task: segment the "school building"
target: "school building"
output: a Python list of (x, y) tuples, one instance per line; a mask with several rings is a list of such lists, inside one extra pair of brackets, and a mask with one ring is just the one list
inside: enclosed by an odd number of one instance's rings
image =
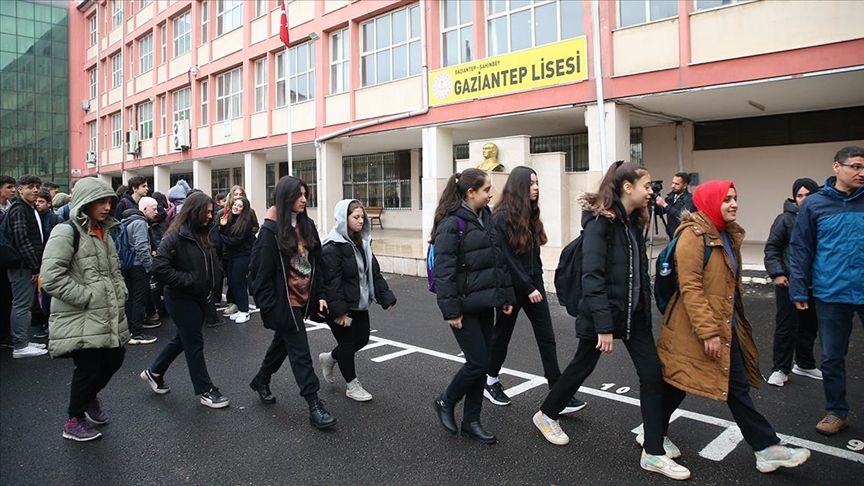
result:
[[(180, 177), (206, 192), (225, 192), (232, 184), (243, 184), (257, 213), (263, 214), (279, 176), (292, 174), (307, 180), (312, 190), (310, 212), (323, 233), (332, 226), (334, 203), (349, 196), (382, 208), (381, 224), (417, 244), (411, 262), (388, 263), (390, 270), (419, 274), (422, 267), (422, 242), (427, 237), (440, 189), (456, 168), (478, 165), (484, 143), (496, 142), (505, 173), (492, 176), (499, 188), (514, 165), (532, 165), (540, 176), (542, 216), (550, 233), (550, 250), (562, 247), (580, 231), (576, 196), (595, 187), (605, 168), (619, 158), (643, 163), (668, 189), (674, 172), (692, 172), (698, 180), (733, 179), (739, 189), (740, 219), (751, 241), (763, 241), (795, 178), (809, 176), (820, 182), (830, 175), (833, 152), (845, 145), (864, 143), (864, 2), (752, 0), (288, 0), (289, 49), (280, 41), (280, 0), (82, 0), (69, 15), (70, 43), (70, 164), (73, 178), (95, 175), (118, 184), (137, 174), (152, 178), (154, 189), (164, 192)], [(291, 161), (286, 146), (289, 123), (293, 142)]]

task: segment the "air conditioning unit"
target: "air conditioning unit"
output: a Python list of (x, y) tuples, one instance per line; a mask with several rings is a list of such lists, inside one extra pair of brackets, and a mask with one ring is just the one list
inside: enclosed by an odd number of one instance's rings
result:
[(174, 122), (173, 127), (172, 146), (174, 150), (187, 150), (191, 148), (190, 137), (190, 125), (188, 120), (180, 120)]
[(90, 109), (90, 100), (88, 99), (84, 99), (86, 100), (82, 100), (81, 105), (82, 110), (87, 111), (91, 110)]
[(95, 151), (87, 151), (85, 155), (85, 159), (87, 164), (90, 164), (95, 165), (97, 161), (97, 156)]
[(136, 130), (131, 130), (126, 132), (126, 136), (127, 154), (138, 154), (140, 147), (140, 143), (138, 133)]

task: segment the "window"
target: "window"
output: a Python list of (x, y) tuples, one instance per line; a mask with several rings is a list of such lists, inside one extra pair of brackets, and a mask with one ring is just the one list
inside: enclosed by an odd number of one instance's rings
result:
[(140, 3), (139, 10), (151, 4), (153, 0), (140, 0)]
[(642, 165), (643, 163), (642, 128), (630, 128), (630, 142), (631, 162), (633, 163)]
[(696, 6), (696, 10), (703, 10), (728, 5), (736, 4), (745, 2), (750, 0), (695, 0)]
[(209, 125), (209, 85), (208, 81), (202, 81), (200, 86), (201, 92), (201, 125)]
[(267, 109), (267, 57), (255, 61), (254, 76), (255, 91), (254, 95), (255, 111), (256, 113), (266, 111)]
[(160, 134), (164, 136), (167, 134), (167, 104), (166, 95), (160, 95)]
[(90, 35), (89, 40), (89, 45), (92, 46), (97, 44), (98, 38), (98, 27), (97, 16), (93, 15), (88, 19), (89, 25), (89, 31)]
[(232, 185), (238, 185), (243, 186), (243, 175), (244, 171), (243, 167), (236, 167), (232, 169), (233, 183)]
[(584, 25), (582, 13), (582, 2), (567, 0), (535, 0), (531, 2), (524, 0), (511, 0), (507, 2), (503, 0), (492, 0), (489, 4), (487, 19), (487, 55), (493, 56), (552, 43), (579, 36), (584, 35)]
[(677, 0), (627, 0), (623, 1), (619, 0), (618, 6), (619, 16), (619, 26), (624, 27), (677, 16), (678, 14), (678, 4)]
[(122, 25), (123, 17), (123, 0), (114, 0), (113, 3), (112, 28), (117, 28)]
[(123, 78), (123, 70), (122, 53), (118, 52), (118, 53), (111, 57), (112, 75), (112, 88), (115, 88), (121, 86)]
[(385, 14), (361, 24), (361, 80), (364, 87), (407, 77), (420, 73), (420, 31), (419, 6), (413, 6)]
[(174, 36), (173, 43), (173, 55), (175, 58), (190, 51), (191, 49), (191, 11), (187, 11), (186, 13), (174, 19), (173, 24), (173, 32)]
[(207, 43), (209, 40), (209, 0), (203, 0), (202, 5), (202, 20), (201, 39), (201, 43)]
[(356, 156), (343, 157), (343, 198), (354, 198), (359, 200), (366, 206), (380, 206), (392, 209), (411, 208), (411, 182), (410, 151), (393, 152)]
[(348, 91), (350, 83), (350, 78), (349, 63), (350, 51), (348, 29), (344, 29), (331, 34), (330, 41), (331, 54), (330, 59), (330, 93), (334, 94)]
[(153, 103), (148, 101), (139, 105), (137, 109), (138, 115), (139, 137), (140, 140), (147, 140), (152, 139), (153, 131), (153, 124), (152, 120), (153, 116)]
[(139, 68), (139, 74), (143, 74), (152, 70), (152, 59), (153, 35), (149, 34), (139, 41), (139, 57), (140, 61)]
[(97, 78), (96, 69), (95, 67), (88, 70), (89, 86), (89, 98), (92, 99), (96, 98), (97, 94)]
[(236, 118), (242, 117), (242, 67), (217, 76), (217, 116), (216, 121), (219, 122)]
[(88, 123), (89, 139), (89, 150), (95, 152), (97, 149), (97, 132), (96, 121)]
[(220, 169), (216, 170), (213, 170), (211, 174), (211, 188), (213, 196), (220, 193), (223, 194), (227, 194), (230, 189), (230, 169)]
[(219, 36), (231, 31), (242, 26), (243, 20), (242, 14), (243, 4), (243, 0), (217, 0), (217, 6), (216, 10), (217, 16), (217, 30), (216, 35)]
[(309, 192), (307, 195), (307, 208), (317, 208), (317, 161), (314, 159), (308, 160), (294, 161), (293, 166), (293, 176), (298, 178), (304, 181), (308, 187)]
[(173, 105), (173, 121), (176, 122), (180, 120), (191, 120), (191, 87), (187, 87), (176, 91), (172, 93)]
[(565, 152), (565, 171), (569, 172), (586, 171), (589, 169), (588, 133), (581, 133), (579, 134), (571, 134), (537, 137), (530, 138), (530, 152), (534, 154), (556, 152)]
[(267, 6), (269, 0), (255, 0), (255, 14), (256, 18), (265, 15), (268, 11), (268, 4)]
[(303, 102), (314, 99), (315, 95), (315, 75), (314, 70), (315, 66), (314, 47), (314, 43), (308, 42), (289, 49), (289, 56), (288, 60), (290, 68), (290, 74), (289, 79), (291, 94), (291, 103)]
[(160, 65), (165, 63), (167, 58), (167, 24), (163, 24), (160, 28), (160, 38), (161, 50)]
[(120, 112), (111, 115), (112, 139), (112, 148), (120, 148), (123, 140), (122, 127), (122, 116)]
[(442, 2), (443, 22), (442, 43), (443, 66), (449, 66), (466, 62), (473, 60), (472, 50), (473, 38), (473, 0), (446, 0)]

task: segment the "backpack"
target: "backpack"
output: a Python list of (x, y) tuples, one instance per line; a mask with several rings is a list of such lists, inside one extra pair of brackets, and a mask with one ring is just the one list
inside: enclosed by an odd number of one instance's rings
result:
[(120, 264), (120, 270), (124, 272), (130, 270), (134, 264), (135, 259), (135, 255), (130, 243), (127, 227), (131, 220), (127, 219), (122, 221), (117, 231), (113, 233), (114, 240), (116, 249)]
[(565, 246), (560, 255), (559, 261), (554, 276), (554, 281), (557, 297), (559, 304), (565, 307), (568, 314), (574, 317), (578, 317), (578, 308), (582, 293), (581, 279), (582, 275), (582, 257), (584, 230), (580, 235)]
[(0, 218), (0, 269), (13, 268), (21, 264), (21, 256), (12, 238), (12, 234), (10, 226), (10, 219), (4, 211), (2, 218)]
[[(436, 294), (434, 274), (434, 260), (435, 256), (434, 249), (434, 244), (430, 244), (427, 250), (426, 265), (428, 284), (429, 291)], [(466, 226), (465, 220), (458, 216), (453, 215), (457, 221), (458, 227), (457, 246), (461, 246), (462, 238), (464, 234)]]
[[(678, 233), (659, 254), (655, 263), (655, 271), (654, 294), (656, 305), (661, 314), (665, 314), (666, 310), (674, 296), (676, 301), (671, 303), (673, 308), (678, 299), (677, 298), (679, 290), (674, 252), (681, 233)], [(710, 250), (707, 244), (707, 237), (703, 232), (704, 253), (703, 268), (706, 266), (710, 256)]]

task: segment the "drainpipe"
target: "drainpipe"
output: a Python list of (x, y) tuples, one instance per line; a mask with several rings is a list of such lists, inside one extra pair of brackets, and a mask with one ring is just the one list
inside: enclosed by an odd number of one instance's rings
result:
[(597, 95), (598, 117), (599, 118), (598, 131), (600, 150), (601, 174), (605, 174), (607, 168), (606, 145), (605, 112), (604, 106), (605, 102), (603, 92), (602, 68), (600, 42), (599, 0), (591, 0), (592, 24), (593, 35), (592, 36), (595, 84)]

